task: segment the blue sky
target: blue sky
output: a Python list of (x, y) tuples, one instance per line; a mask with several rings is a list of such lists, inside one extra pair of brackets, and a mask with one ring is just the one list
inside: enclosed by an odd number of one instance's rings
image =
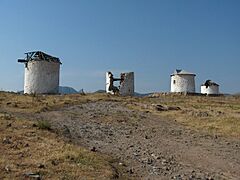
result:
[(200, 91), (200, 84), (206, 80), (211, 79), (220, 84), (220, 91), (226, 93), (240, 92), (240, 80), (239, 76), (240, 60), (240, 0), (234, 0), (105, 0), (0, 0), (0, 89), (14, 91), (23, 89), (24, 65), (17, 63), (17, 58), (24, 58), (24, 52), (35, 50), (40, 50), (58, 57), (62, 60), (60, 84), (88, 91), (93, 91), (105, 88), (105, 71), (112, 71), (116, 76), (123, 71), (134, 71), (136, 79), (136, 92), (170, 91), (170, 74), (177, 68), (196, 73), (196, 89)]

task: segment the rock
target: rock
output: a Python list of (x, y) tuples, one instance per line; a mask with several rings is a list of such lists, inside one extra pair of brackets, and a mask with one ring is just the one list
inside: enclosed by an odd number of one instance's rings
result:
[(155, 104), (155, 109), (158, 111), (167, 111), (169, 109), (165, 106), (163, 106), (159, 104), (157, 104), (156, 106)]
[(59, 164), (60, 163), (56, 160), (52, 160), (51, 163), (51, 164), (55, 166)]
[(65, 136), (69, 136), (70, 138), (71, 134), (70, 129), (67, 127), (69, 126), (63, 125), (63, 133)]
[(133, 168), (131, 168), (127, 171), (129, 174), (133, 174), (134, 173)]
[(169, 162), (165, 159), (162, 160), (162, 165), (165, 165)]
[(199, 112), (195, 114), (195, 116), (200, 117), (207, 117), (211, 115), (207, 112), (205, 111), (203, 112)]
[(145, 135), (145, 139), (149, 139), (149, 136)]
[(190, 179), (194, 179), (195, 177), (195, 175), (190, 175), (189, 177)]
[(141, 158), (141, 163), (142, 163), (146, 164), (148, 160), (148, 158), (143, 158), (142, 160)]
[(45, 166), (44, 164), (39, 164), (37, 167), (41, 169), (46, 167)]
[(9, 137), (5, 137), (4, 139), (3, 137), (3, 144), (11, 144), (12, 142)]
[(8, 126), (6, 127), (11, 127), (13, 125), (10, 123), (6, 125)]
[(134, 156), (141, 156), (137, 153), (133, 153)]
[(177, 175), (172, 178), (175, 180), (182, 180), (182, 178), (183, 180), (182, 175)]
[(159, 111), (164, 111), (177, 110), (181, 110), (181, 108), (176, 106), (177, 107), (173, 106), (171, 106), (167, 107), (169, 106), (165, 106), (158, 104), (156, 105), (154, 105), (156, 110)]
[(27, 173), (23, 174), (27, 177), (32, 178), (39, 180), (41, 180), (41, 177), (39, 173), (35, 173), (29, 172), (31, 173)]
[(93, 146), (90, 150), (90, 151), (94, 152), (98, 151), (95, 149), (97, 148)]
[(24, 147), (29, 147), (29, 144), (27, 142)]
[(171, 170), (170, 169), (170, 167), (164, 166), (163, 169), (167, 171)]
[(160, 171), (160, 168), (155, 166), (152, 167), (153, 171), (154, 173), (155, 171), (155, 173)]
[(170, 106), (169, 108), (168, 106), (168, 110), (181, 110), (181, 108), (179, 107)]
[(154, 154), (151, 154), (151, 156), (155, 159), (160, 159), (160, 157)]
[(11, 171), (8, 165), (6, 167), (5, 165), (5, 169), (8, 173), (9, 172)]
[(128, 166), (124, 163), (120, 162), (119, 165), (120, 166), (124, 166), (124, 167)]
[(149, 164), (149, 165), (153, 163), (153, 160), (149, 158), (147, 160), (147, 164)]

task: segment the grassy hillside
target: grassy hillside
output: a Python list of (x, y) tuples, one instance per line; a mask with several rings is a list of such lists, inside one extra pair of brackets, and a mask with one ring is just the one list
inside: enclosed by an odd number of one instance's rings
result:
[[(35, 121), (31, 121), (21, 118), (23, 113), (29, 114), (47, 110), (48, 109), (61, 107), (68, 104), (70, 101), (75, 104), (75, 100), (69, 100), (72, 97), (50, 96), (46, 97), (46, 96), (37, 97), (20, 95), (5, 93), (1, 93), (0, 96), (0, 139), (1, 143), (0, 150), (1, 154), (0, 159), (0, 179), (17, 179), (32, 178), (57, 179), (79, 179), (80, 177), (83, 179), (94, 179), (98, 176), (98, 179), (111, 179), (117, 176), (117, 172), (112, 166), (112, 159), (96, 152), (92, 152), (81, 147), (69, 143), (51, 131), (51, 125), (44, 121), (39, 122)], [(84, 101), (83, 97), (79, 102)]]
[(18, 119), (16, 119), (5, 114), (1, 114), (0, 135), (1, 142), (0, 151), (2, 155), (0, 157), (0, 166), (1, 170), (0, 175), (0, 179), (18, 179), (20, 178), (37, 176), (50, 179), (59, 179), (60, 177), (64, 179), (78, 179), (78, 177), (92, 178), (97, 177), (101, 179), (107, 179), (113, 177), (114, 175), (108, 159), (100, 155), (69, 144), (65, 142), (54, 134), (46, 130), (41, 130), (30, 122)]
[[(139, 99), (137, 103), (133, 106), (130, 104), (129, 106), (136, 109), (143, 110), (147, 109), (156, 114), (176, 121), (187, 126), (196, 130), (207, 132), (214, 135), (220, 135), (227, 136), (240, 137), (240, 97), (235, 96), (229, 96), (225, 97), (221, 96), (217, 97), (195, 96), (187, 96), (176, 94), (170, 94), (166, 95), (162, 94), (155, 94), (155, 97), (149, 98), (145, 98)], [(160, 105), (168, 107), (179, 107), (181, 110), (173, 111), (169, 110), (165, 111), (159, 111), (155, 106)]]
[(0, 151), (2, 155), (0, 158), (0, 179), (13, 179), (34, 176), (39, 176), (50, 179), (59, 179), (60, 177), (64, 179), (76, 179), (79, 177), (91, 179), (98, 176), (98, 179), (110, 179), (117, 176), (116, 170), (112, 165), (112, 159), (101, 154), (93, 152), (69, 143), (64, 138), (57, 135), (51, 131), (51, 125), (44, 121), (39, 122), (31, 118), (38, 113), (89, 102), (106, 101), (117, 101), (132, 109), (140, 111), (146, 111), (162, 117), (166, 117), (171, 121), (175, 121), (195, 130), (206, 132), (213, 135), (217, 135), (240, 138), (240, 97), (233, 96), (221, 97), (188, 96), (172, 94), (165, 95), (163, 94), (156, 94), (151, 97), (123, 97), (108, 95), (103, 93), (99, 94), (76, 95), (20, 95), (12, 93), (2, 93), (0, 95), (0, 138), (1, 142)]
[[(177, 121), (188, 126), (196, 129), (229, 136), (235, 136), (240, 137), (240, 96), (223, 96), (217, 97), (195, 96), (187, 96), (176, 94), (155, 94), (155, 96), (149, 97), (137, 97), (133, 98), (129, 97), (123, 97), (108, 95), (103, 93), (99, 93), (83, 95), (76, 94), (72, 95), (31, 96), (27, 95), (19, 95), (8, 93), (0, 93), (0, 106), (2, 110), (15, 113), (37, 113), (45, 111), (48, 111), (77, 104), (98, 101), (118, 101), (123, 103), (132, 108), (145, 111), (149, 111), (154, 113)], [(179, 107), (182, 110), (176, 111), (159, 111), (154, 107), (158, 105)]]

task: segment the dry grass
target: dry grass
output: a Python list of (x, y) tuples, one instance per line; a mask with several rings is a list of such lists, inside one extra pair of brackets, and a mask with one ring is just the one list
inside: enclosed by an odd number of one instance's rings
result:
[(49, 131), (40, 129), (36, 126), (34, 126), (32, 122), (18, 119), (7, 114), (0, 114), (0, 144), (1, 142), (0, 150), (1, 154), (0, 159), (0, 179), (26, 179), (25, 173), (33, 173), (40, 174), (42, 178), (47, 179), (97, 179), (110, 179), (114, 177), (115, 173), (111, 165), (111, 159), (100, 154), (88, 151), (88, 150), (69, 144), (55, 134)]
[[(41, 95), (37, 96), (23, 95), (19, 95), (12, 93), (0, 93), (0, 143), (2, 143), (0, 147), (1, 156), (0, 157), (0, 179), (24, 179), (24, 174), (29, 172), (38, 173), (46, 179), (80, 179), (97, 179), (110, 179), (116, 174), (111, 165), (112, 160), (100, 154), (91, 152), (82, 148), (67, 143), (60, 137), (45, 129), (51, 129), (50, 125), (45, 122), (41, 122), (34, 127), (32, 122), (18, 117), (18, 114), (32, 114), (56, 109), (82, 103), (100, 101), (116, 101), (136, 110), (143, 111), (148, 111), (151, 113), (174, 120), (191, 128), (213, 134), (235, 137), (240, 138), (240, 97), (207, 97), (195, 96), (173, 95), (160, 95), (154, 98), (147, 97), (141, 98), (135, 98), (114, 96), (105, 94), (69, 95), (62, 96), (60, 95)], [(152, 106), (152, 104), (159, 104), (169, 106), (177, 106), (182, 109), (178, 111), (158, 111), (152, 108), (147, 108)], [(109, 121), (114, 121), (114, 119), (109, 119)]]
[[(240, 137), (240, 96), (216, 97), (194, 96), (187, 96), (175, 94), (170, 94), (166, 95), (160, 94), (156, 97), (152, 98), (150, 97), (138, 98), (122, 97), (104, 94), (92, 94), (82, 95), (78, 94), (72, 95), (40, 95), (36, 96), (24, 95), (18, 95), (10, 93), (0, 93), (0, 107), (10, 112), (35, 113), (57, 109), (71, 105), (97, 101), (117, 101), (128, 105), (128, 107), (138, 110), (147, 110), (156, 114), (173, 119), (185, 125), (199, 130), (208, 132), (212, 134), (218, 134), (228, 136)], [(168, 111), (160, 112), (149, 109), (143, 108), (135, 103), (145, 104), (143, 105), (159, 104), (169, 106), (177, 106), (182, 109), (179, 111)]]
[(34, 113), (37, 113), (61, 108), (77, 104), (80, 104), (92, 101), (99, 101), (103, 100), (114, 101), (120, 100), (118, 96), (113, 96), (100, 93), (98, 94), (93, 94), (83, 95), (79, 94), (67, 95), (18, 95), (14, 93), (10, 93), (0, 92), (0, 105), (1, 109), (10, 112)]
[(86, 96), (79, 96), (81, 95), (76, 96), (72, 95), (67, 96), (55, 95), (17, 95), (13, 93), (0, 93), (0, 105), (2, 109), (6, 109), (8, 111), (14, 112), (33, 113), (37, 113), (39, 112), (51, 110), (55, 108), (59, 108), (73, 104), (77, 103), (86, 102), (87, 100), (88, 99), (84, 98)]
[[(240, 97), (229, 96), (227, 97), (216, 97), (194, 96), (189, 96), (169, 94), (170, 95), (160, 95), (155, 98), (144, 98), (138, 99), (138, 103), (151, 105), (152, 104), (159, 104), (167, 106), (176, 106), (182, 109), (179, 111), (162, 111), (150, 110), (152, 113), (172, 119), (191, 128), (206, 132), (211, 134), (218, 135), (230, 136), (240, 138)], [(147, 109), (137, 106), (130, 106), (131, 107), (140, 110), (145, 110)]]
[(0, 93), (0, 106), (2, 110), (7, 110), (8, 112), (35, 113), (57, 109), (64, 107), (88, 102), (101, 101), (118, 101), (126, 104), (130, 107), (139, 110), (145, 110), (147, 109), (136, 105), (136, 103), (145, 104), (143, 105), (159, 104), (169, 106), (177, 106), (181, 108), (181, 111), (169, 111), (159, 112), (148, 109), (152, 112), (161, 116), (165, 116), (176, 121), (195, 129), (206, 131), (213, 134), (219, 134), (229, 136), (240, 137), (240, 96), (216, 97), (194, 96), (187, 96), (175, 94), (170, 94), (166, 95), (160, 94), (156, 97), (152, 98), (148, 97), (140, 98), (135, 98), (114, 96), (100, 93), (101, 94), (92, 94), (82, 95), (78, 94), (72, 95), (40, 95), (36, 96), (24, 95), (18, 95), (11, 93)]
[[(114, 166), (114, 169), (112, 164), (118, 164), (112, 159), (104, 155), (94, 152), (85, 149), (65, 142), (63, 138), (58, 136), (49, 130), (51, 130), (51, 126), (46, 120), (35, 122), (27, 120), (21, 117), (30, 117), (36, 113), (58, 109), (74, 105), (85, 103), (92, 101), (110, 100), (114, 101), (119, 98), (103, 94), (75, 95), (20, 95), (13, 93), (0, 92), (0, 144), (1, 142), (0, 151), (3, 156), (0, 156), (0, 179), (25, 179), (24, 173), (34, 173), (39, 174), (45, 179), (97, 179), (111, 179), (119, 175)], [(117, 167), (117, 171), (121, 171), (121, 167)]]

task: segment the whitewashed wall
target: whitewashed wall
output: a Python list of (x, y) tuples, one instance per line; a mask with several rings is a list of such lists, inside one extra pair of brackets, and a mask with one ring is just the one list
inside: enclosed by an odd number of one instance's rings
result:
[(41, 61), (30, 61), (27, 63), (27, 67), (25, 67), (25, 74), (24, 89), (24, 93), (31, 94), (35, 93), (38, 94), (54, 94), (58, 93), (59, 89), (59, 75), (60, 63), (55, 62)]
[(201, 88), (201, 93), (204, 94), (219, 94), (219, 86), (213, 85), (211, 85), (207, 87), (204, 85), (202, 85)]
[(109, 91), (110, 83), (110, 76), (109, 72), (106, 72), (106, 93), (113, 94), (115, 93), (111, 90), (112, 91)]
[(133, 96), (134, 94), (134, 72), (130, 72), (128, 73), (121, 73), (121, 74), (124, 78), (124, 79), (121, 84), (120, 87), (120, 91), (119, 89), (120, 95), (125, 96)]
[(189, 74), (176, 74), (171, 76), (171, 92), (186, 92), (195, 93), (195, 75)]

